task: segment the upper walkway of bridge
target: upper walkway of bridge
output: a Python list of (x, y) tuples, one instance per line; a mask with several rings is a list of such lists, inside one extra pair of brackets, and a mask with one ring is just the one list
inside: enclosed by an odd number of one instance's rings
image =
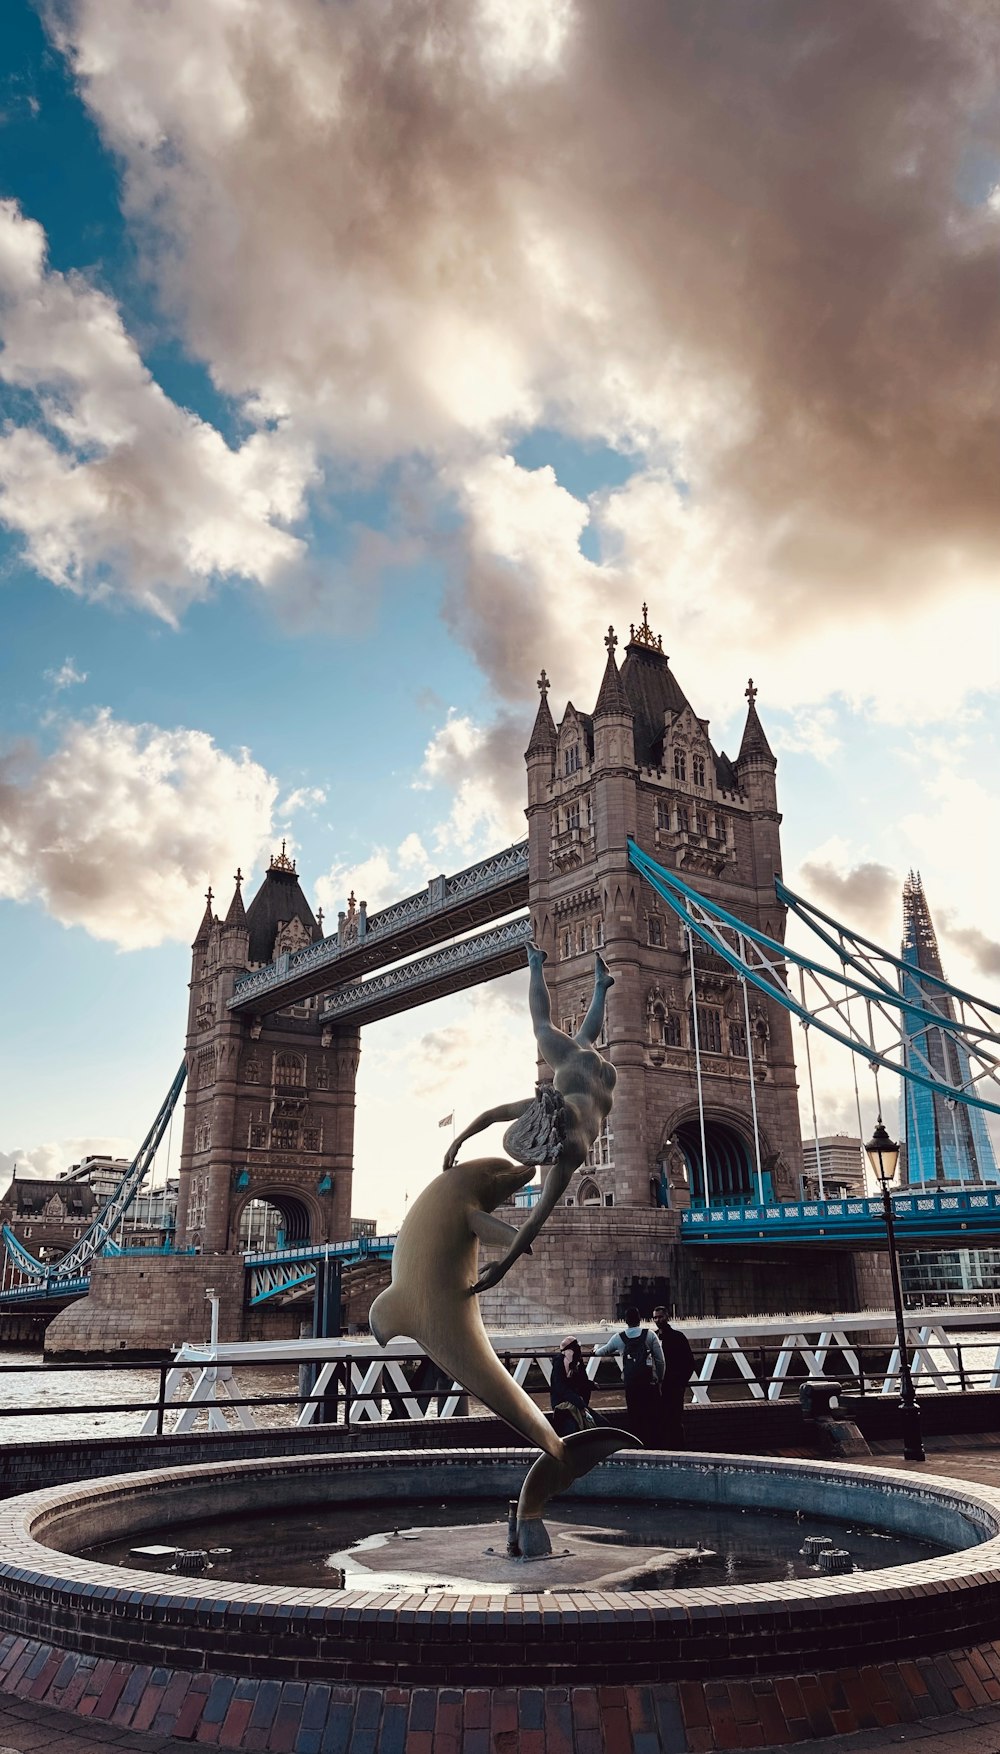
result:
[(336, 934), (237, 978), (229, 1009), (236, 1012), (270, 1012), (304, 1000), (445, 941), (499, 919), (526, 905), (528, 897), (528, 846), (525, 840), (450, 876), (441, 875), (431, 879), (426, 888), (362, 920), (345, 943)]

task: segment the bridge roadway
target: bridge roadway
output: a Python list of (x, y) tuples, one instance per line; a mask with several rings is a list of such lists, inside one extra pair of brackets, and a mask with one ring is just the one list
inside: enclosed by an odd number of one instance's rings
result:
[[(887, 1242), (881, 1197), (693, 1209), (681, 1213), (680, 1241), (693, 1246), (736, 1246), (744, 1250), (779, 1245), (884, 1251)], [(918, 1189), (896, 1195), (893, 1210), (898, 1245), (903, 1251), (938, 1246), (957, 1248), (1000, 1246), (1000, 1191), (981, 1188), (922, 1194)], [(324, 1244), (307, 1244), (245, 1255), (249, 1301), (254, 1305), (301, 1291), (313, 1277), (315, 1261), (323, 1256), (339, 1258), (346, 1267), (370, 1259), (391, 1259), (395, 1235)], [(57, 1284), (54, 1277), (46, 1283), (9, 1285), (0, 1291), (0, 1308), (86, 1294), (86, 1278)], [(148, 1254), (161, 1251), (123, 1251)]]
[[(767, 1244), (823, 1246), (856, 1249), (885, 1250), (887, 1243), (882, 1198), (865, 1198), (692, 1209), (681, 1214), (681, 1239), (684, 1243), (749, 1247)], [(893, 1195), (892, 1206), (897, 1245), (902, 1250), (939, 1246), (962, 1248), (1000, 1245), (1000, 1191), (981, 1187), (950, 1192), (909, 1190)]]
[[(329, 991), (337, 986), (467, 932), (499, 920), (525, 906), (528, 898), (528, 857), (526, 841), (514, 845), (455, 874), (432, 878), (426, 888), (360, 921), (356, 934), (342, 944), (336, 934), (238, 978), (228, 1009), (237, 1013), (263, 1014)], [(442, 987), (442, 991), (459, 990), (455, 985)], [(470, 980), (487, 978), (481, 971)]]

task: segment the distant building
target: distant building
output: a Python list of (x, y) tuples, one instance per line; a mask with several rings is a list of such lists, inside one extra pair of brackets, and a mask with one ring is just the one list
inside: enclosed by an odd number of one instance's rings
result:
[[(904, 1138), (907, 1147), (906, 1176), (910, 1185), (996, 1185), (1000, 1178), (983, 1111), (953, 1100), (907, 1079), (903, 1098)], [(901, 984), (904, 999), (954, 1020), (953, 1000), (936, 983), (944, 978), (934, 927), (919, 873), (911, 872), (903, 887), (904, 932), (901, 954), (905, 967)], [(967, 1086), (970, 1080), (968, 1053), (954, 1039), (915, 1010), (904, 1013), (906, 1030), (905, 1063), (915, 1069), (929, 1071), (947, 1085)]]
[(364, 1238), (374, 1238), (377, 1234), (377, 1225), (376, 1220), (356, 1217), (351, 1218), (351, 1240), (358, 1240)]
[(15, 1176), (0, 1200), (0, 1222), (7, 1225), (28, 1251), (38, 1259), (57, 1260), (78, 1239), (96, 1214), (99, 1204), (91, 1187), (82, 1183), (67, 1184), (59, 1179)]
[[(906, 1184), (929, 1191), (998, 1184), (1000, 1175), (983, 1113), (907, 1079), (902, 1102)], [(910, 1301), (995, 1302), (1000, 1289), (1000, 1249), (928, 1249), (900, 1256), (903, 1291)], [(901, 955), (906, 967), (901, 980), (904, 999), (953, 1018), (953, 1001), (935, 984), (944, 977), (932, 918), (919, 873), (910, 872), (903, 889), (904, 928)], [(970, 1067), (966, 1050), (915, 1010), (906, 1013), (905, 1062), (916, 1070), (925, 1069), (955, 1088), (969, 1083)]]
[(805, 1137), (802, 1144), (803, 1160), (803, 1196), (807, 1199), (823, 1198), (834, 1199), (863, 1196), (866, 1192), (865, 1162), (863, 1144), (859, 1137), (845, 1135), (824, 1135), (818, 1139)]

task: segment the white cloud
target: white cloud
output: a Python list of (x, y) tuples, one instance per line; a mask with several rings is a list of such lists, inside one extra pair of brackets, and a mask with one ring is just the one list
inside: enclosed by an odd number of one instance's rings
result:
[[(972, 207), (953, 170), (974, 137), (983, 151), (1000, 21), (969, 0), (944, 8), (935, 0), (847, 13), (833, 0), (819, 0), (789, 62), (786, 12), (728, 7), (709, 36), (682, 0), (632, 8), (627, 32), (602, 1), (388, 0), (381, 6), (329, 7), (316, 0), (161, 0), (152, 18), (125, 0), (67, 0), (55, 31), (105, 138), (124, 166), (126, 209), (154, 242), (155, 272), (170, 310), (223, 393), (333, 458), (385, 462), (423, 452), (455, 493), (467, 526), (454, 551), (464, 578), (449, 615), (503, 697), (523, 695), (526, 671), (543, 661), (570, 692), (583, 685), (576, 651), (612, 620), (627, 623), (647, 595), (710, 707), (741, 690), (749, 652), (767, 652), (769, 697), (794, 706), (838, 691), (910, 720), (991, 682), (1000, 515), (991, 468), (995, 393), (981, 362), (996, 355), (1000, 318), (991, 289), (1000, 213), (992, 199)], [(647, 456), (633, 483), (586, 508), (549, 478), (519, 479), (504, 454), (514, 434), (539, 423)], [(961, 665), (941, 660), (957, 617), (982, 630)], [(38, 563), (55, 574), (69, 566), (57, 534), (33, 538)], [(198, 574), (247, 563), (241, 531)], [(588, 513), (606, 557), (597, 567), (578, 552)], [(259, 517), (272, 543), (289, 506), (264, 503)], [(41, 271), (27, 246), (12, 271), (25, 288)]]
[(451, 792), (449, 815), (435, 826), (435, 845), (441, 857), (473, 858), (524, 838), (524, 778), (521, 748), (526, 734), (515, 718), (501, 716), (487, 727), (477, 723), (468, 715), (452, 713), (426, 746), (419, 786), (443, 786)]
[(46, 757), (25, 745), (0, 760), (0, 894), (20, 902), (39, 901), (64, 925), (83, 926), (92, 936), (131, 950), (170, 938), (190, 942), (203, 909), (201, 897), (208, 879), (263, 854), (269, 840), (277, 782), (243, 749), (236, 757), (223, 752), (204, 732), (125, 723), (104, 710), (88, 721), (67, 724), (58, 747)]
[(16, 1169), (18, 1179), (54, 1179), (72, 1165), (91, 1155), (103, 1155), (130, 1160), (135, 1149), (135, 1142), (119, 1136), (93, 1136), (50, 1141), (0, 1152), (0, 1193), (8, 1185)]
[(303, 559), (304, 543), (286, 527), (304, 514), (304, 491), (316, 473), (311, 449), (282, 425), (254, 433), (233, 450), (213, 427), (170, 401), (148, 372), (110, 297), (77, 276), (46, 268), (44, 231), (10, 200), (0, 202), (0, 379), (32, 398), (35, 425), (9, 421), (0, 433), (0, 519), (23, 539), (28, 560), (43, 577), (87, 596), (118, 593), (170, 620), (219, 577), (245, 577), (270, 586), (282, 583)]
[[(395, 1229), (415, 1197), (438, 1170), (452, 1130), (439, 1128), (440, 1119), (454, 1109), (458, 1129), (487, 1107), (531, 1095), (535, 1078), (534, 1042), (528, 1017), (525, 976), (517, 973), (480, 988), (439, 1001), (417, 1015), (410, 1013), (367, 1028), (358, 1076), (353, 1210), (377, 1219), (380, 1228)], [(464, 1147), (464, 1157), (494, 1154), (500, 1150), (502, 1129), (491, 1129)], [(401, 1139), (399, 1115), (406, 1115), (405, 1141)]]
[(415, 833), (410, 833), (391, 854), (385, 847), (377, 847), (365, 860), (352, 864), (347, 861), (335, 863), (316, 883), (317, 898), (331, 924), (338, 913), (346, 910), (349, 894), (353, 893), (358, 903), (365, 901), (369, 913), (424, 887), (433, 873), (433, 862)]
[(67, 657), (61, 666), (57, 669), (49, 669), (44, 672), (44, 678), (57, 693), (68, 687), (84, 683), (87, 679), (87, 673), (77, 669), (75, 662), (71, 657)]
[(313, 809), (326, 802), (328, 793), (325, 788), (304, 786), (294, 789), (276, 804), (276, 816), (282, 820), (303, 809)]

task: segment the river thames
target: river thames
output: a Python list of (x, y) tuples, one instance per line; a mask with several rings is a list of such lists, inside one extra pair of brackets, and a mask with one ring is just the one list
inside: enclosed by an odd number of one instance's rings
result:
[[(156, 1404), (160, 1380), (160, 1367), (108, 1364), (99, 1368), (47, 1367), (38, 1353), (10, 1349), (0, 1352), (0, 1445), (26, 1441), (40, 1443), (58, 1439), (113, 1437), (138, 1434), (151, 1406)], [(997, 1387), (999, 1333), (970, 1330), (950, 1335), (949, 1356), (939, 1347), (928, 1348), (932, 1363), (950, 1375), (949, 1387), (958, 1390), (954, 1348), (960, 1348), (963, 1372), (969, 1388)], [(254, 1400), (285, 1396), (293, 1398), (288, 1406), (266, 1405), (252, 1413), (256, 1425), (287, 1426), (294, 1423), (299, 1413), (297, 1367), (260, 1367), (243, 1371), (233, 1393)], [(745, 1383), (716, 1382), (712, 1398), (742, 1398), (747, 1392)], [(916, 1385), (922, 1394), (935, 1393), (930, 1379), (917, 1372)], [(788, 1379), (783, 1392), (787, 1399), (797, 1395), (797, 1380)], [(99, 1410), (109, 1404), (131, 1404), (119, 1412)], [(168, 1409), (164, 1426), (168, 1433), (174, 1421), (174, 1409)], [(237, 1415), (231, 1408), (226, 1415), (228, 1424), (237, 1427)], [(198, 1423), (203, 1428), (208, 1415), (202, 1413)], [(604, 1401), (610, 1392), (606, 1389), (597, 1399)]]

